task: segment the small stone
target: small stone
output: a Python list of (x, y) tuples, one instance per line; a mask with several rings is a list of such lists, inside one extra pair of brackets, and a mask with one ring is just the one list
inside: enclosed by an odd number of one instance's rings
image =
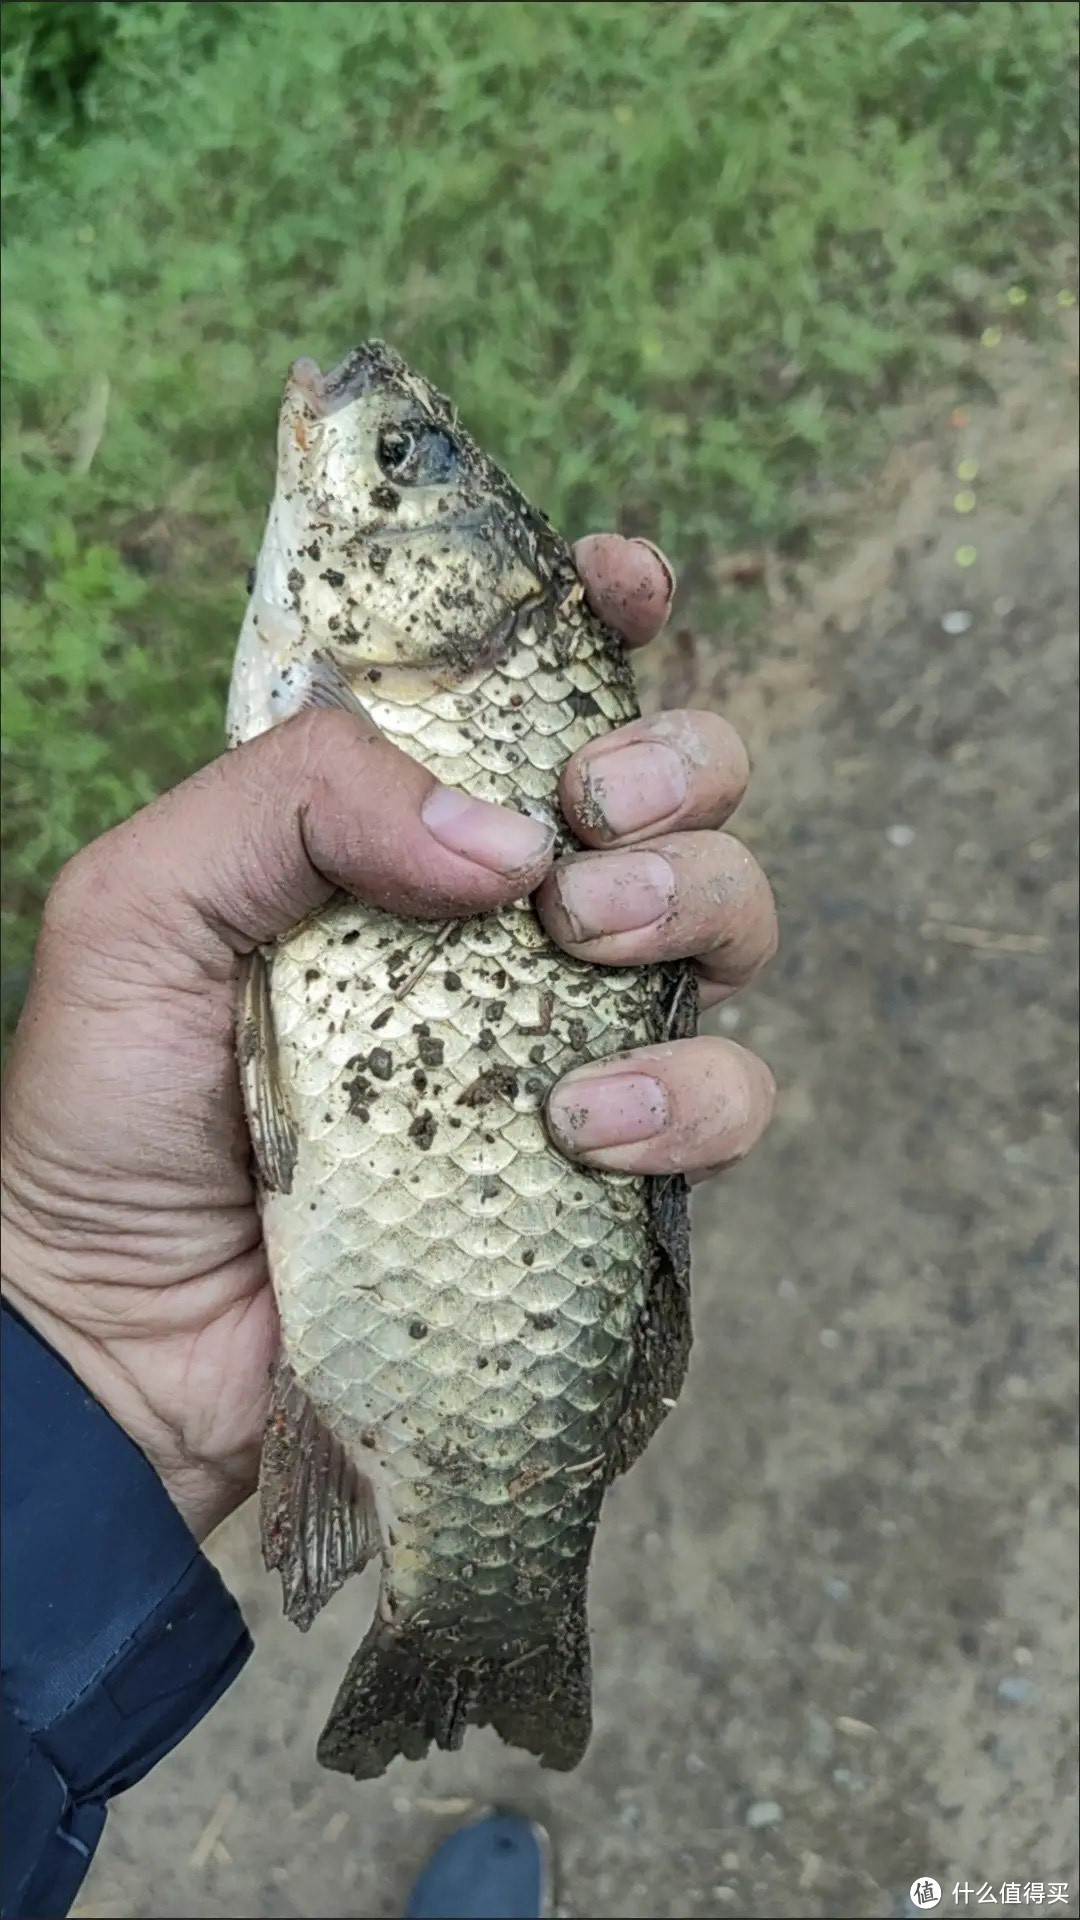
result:
[(800, 1890), (807, 1891), (813, 1888), (818, 1879), (823, 1862), (821, 1857), (810, 1850), (805, 1850), (801, 1857), (801, 1867), (799, 1881)]
[(1020, 1645), (1013, 1649), (1012, 1657), (1014, 1664), (1020, 1667), (1028, 1667), (1033, 1664), (1034, 1656), (1030, 1648)]
[(752, 1830), (763, 1830), (782, 1824), (784, 1816), (783, 1810), (779, 1803), (774, 1800), (763, 1800), (754, 1803), (748, 1808), (745, 1818), (745, 1824)]
[(1000, 1699), (1010, 1705), (1020, 1705), (1030, 1703), (1037, 1695), (1038, 1690), (1033, 1680), (1017, 1675), (1008, 1675), (1000, 1681), (997, 1688), (997, 1694)]
[(824, 1328), (819, 1331), (818, 1340), (821, 1347), (832, 1352), (841, 1346), (841, 1336), (835, 1329)]
[(942, 630), (949, 636), (960, 636), (967, 632), (973, 624), (973, 616), (969, 611), (962, 609), (954, 609), (945, 614), (942, 618), (941, 623)]
[(886, 830), (886, 838), (891, 845), (897, 848), (905, 848), (911, 845), (916, 837), (915, 830), (908, 825), (899, 823), (889, 826)]
[(734, 1904), (738, 1897), (736, 1889), (726, 1884), (719, 1884), (712, 1887), (712, 1896), (718, 1901), (728, 1904)]
[(992, 609), (996, 617), (1005, 618), (1013, 611), (1015, 602), (1005, 596), (1000, 596), (994, 599)]
[(740, 1863), (740, 1856), (735, 1850), (726, 1850), (721, 1857), (721, 1864), (725, 1872), (738, 1872)]
[(778, 1297), (789, 1301), (794, 1300), (798, 1297), (798, 1289), (795, 1281), (788, 1277), (780, 1279), (777, 1287)]
[(684, 1763), (687, 1771), (698, 1775), (708, 1770), (708, 1762), (699, 1754), (692, 1751), (686, 1754)]
[(822, 1581), (822, 1588), (828, 1597), (838, 1602), (844, 1602), (850, 1599), (851, 1593), (850, 1583), (838, 1576), (828, 1575)]

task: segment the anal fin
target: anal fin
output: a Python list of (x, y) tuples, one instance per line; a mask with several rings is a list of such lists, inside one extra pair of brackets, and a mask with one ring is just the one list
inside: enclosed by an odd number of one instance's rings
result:
[(260, 1470), (260, 1519), (264, 1563), (281, 1574), (285, 1615), (304, 1631), (351, 1573), (360, 1571), (379, 1545), (372, 1490), (341, 1442), (332, 1435), (283, 1360), (275, 1371)]
[(638, 1460), (678, 1398), (685, 1380), (692, 1342), (689, 1278), (688, 1182), (681, 1175), (650, 1178), (649, 1196), (652, 1260), (645, 1301), (634, 1332), (634, 1355), (624, 1404), (611, 1436), (607, 1471), (609, 1480), (628, 1470)]

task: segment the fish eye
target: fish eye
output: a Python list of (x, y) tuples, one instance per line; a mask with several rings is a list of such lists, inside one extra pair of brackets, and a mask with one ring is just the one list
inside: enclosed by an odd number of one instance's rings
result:
[(407, 428), (393, 427), (382, 432), (378, 445), (378, 457), (381, 468), (391, 478), (396, 477), (407, 465), (415, 450), (415, 438)]
[(380, 434), (377, 445), (378, 463), (385, 476), (399, 486), (414, 486), (436, 484), (446, 481), (456, 468), (459, 453), (456, 444), (448, 433), (428, 422), (407, 422), (386, 427)]

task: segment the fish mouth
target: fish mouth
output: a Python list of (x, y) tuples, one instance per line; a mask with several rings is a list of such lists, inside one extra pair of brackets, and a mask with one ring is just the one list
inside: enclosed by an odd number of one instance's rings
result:
[(399, 356), (384, 342), (376, 339), (366, 342), (354, 349), (335, 367), (324, 374), (314, 359), (306, 357), (296, 360), (290, 369), (289, 384), (298, 390), (318, 416), (326, 418), (372, 393), (405, 390), (422, 405), (424, 411), (435, 417), (436, 411), (429, 391), (415, 379)]

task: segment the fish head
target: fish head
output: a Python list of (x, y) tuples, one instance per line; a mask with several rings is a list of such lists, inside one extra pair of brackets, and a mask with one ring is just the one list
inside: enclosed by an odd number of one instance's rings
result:
[(508, 652), (520, 617), (549, 603), (563, 548), (546, 521), (460, 426), (452, 405), (387, 346), (376, 340), (358, 348), (327, 375), (311, 360), (298, 360), (291, 370), (280, 415), (277, 490), (257, 573), (253, 604), (266, 646), (278, 653), (329, 652), (350, 679), (398, 670), (457, 685)]

